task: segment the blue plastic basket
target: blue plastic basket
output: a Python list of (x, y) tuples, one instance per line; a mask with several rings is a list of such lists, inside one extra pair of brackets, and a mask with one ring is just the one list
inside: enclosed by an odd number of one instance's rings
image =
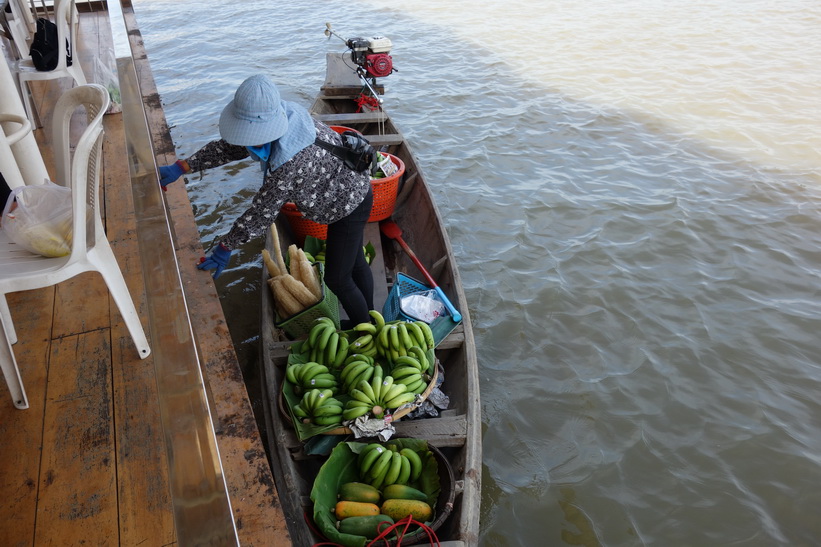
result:
[[(400, 320), (411, 321), (422, 320), (402, 310), (401, 301), (402, 297), (417, 293), (430, 291), (432, 288), (402, 273), (398, 273), (397, 278), (383, 307), (382, 314), (386, 321)], [(433, 333), (435, 345), (439, 344), (459, 324), (449, 315), (443, 315), (428, 323)]]

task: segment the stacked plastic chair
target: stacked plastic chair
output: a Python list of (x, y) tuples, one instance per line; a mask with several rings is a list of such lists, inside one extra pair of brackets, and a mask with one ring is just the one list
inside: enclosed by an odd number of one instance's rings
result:
[[(77, 32), (75, 0), (55, 0), (54, 4), (55, 14), (55, 23), (57, 27), (57, 40), (59, 48), (57, 65), (52, 71), (38, 71), (30, 57), (22, 59), (17, 63), (16, 69), (18, 77), (21, 95), (28, 118), (35, 127), (40, 127), (35, 118), (35, 112), (27, 82), (67, 78), (72, 78), (77, 85), (86, 85), (86, 79), (76, 54)], [(72, 65), (67, 64), (67, 53), (69, 46), (74, 53)]]
[[(7, 238), (4, 232), (0, 231), (0, 356), (0, 363), (15, 406), (22, 409), (28, 408), (28, 401), (12, 348), (17, 339), (6, 297), (8, 293), (52, 286), (87, 271), (96, 271), (101, 274), (125, 322), (140, 357), (145, 359), (150, 353), (150, 348), (134, 304), (121, 271), (105, 234), (98, 204), (101, 153), (103, 137), (102, 120), (110, 101), (108, 91), (100, 85), (92, 84), (73, 88), (63, 94), (55, 106), (53, 125), (53, 137), (57, 183), (70, 186), (72, 191), (73, 233), (70, 255), (57, 258), (47, 258), (22, 249)], [(72, 158), (69, 128), (72, 115), (79, 107), (84, 107), (88, 115), (88, 124), (78, 141)]]

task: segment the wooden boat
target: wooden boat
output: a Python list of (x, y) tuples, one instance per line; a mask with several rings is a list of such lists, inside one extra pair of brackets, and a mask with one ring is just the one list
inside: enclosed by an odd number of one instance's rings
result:
[[(395, 421), (395, 437), (411, 437), (428, 441), (450, 465), (453, 472), (453, 503), (449, 515), (435, 530), (439, 541), (452, 547), (478, 544), (481, 474), (481, 427), (478, 371), (474, 340), (467, 305), (451, 247), (440, 215), (430, 193), (427, 182), (408, 143), (384, 110), (357, 112), (362, 83), (356, 79), (346, 81), (345, 64), (334, 54), (329, 54), (327, 79), (310, 110), (314, 117), (330, 125), (350, 127), (364, 134), (375, 147), (396, 156), (404, 162), (405, 172), (391, 218), (402, 228), (404, 239), (462, 315), (462, 322), (436, 346), (435, 354), (445, 372), (441, 390), (449, 397), (449, 407), (437, 417)], [(282, 411), (280, 397), (286, 365), (292, 342), (274, 323), (273, 296), (266, 283), (268, 275), (264, 270), (261, 291), (261, 374), (269, 453), (280, 500), (294, 545), (311, 545), (321, 540), (309, 522), (312, 509), (310, 495), (314, 479), (325, 458), (308, 454), (288, 418)], [(418, 280), (424, 277), (397, 243), (381, 234), (378, 222), (370, 222), (364, 238), (376, 247), (376, 258), (372, 263), (375, 281), (375, 308), (380, 310), (400, 272)], [(286, 249), (294, 240), (287, 222), (281, 214), (277, 221), (281, 249)], [(270, 233), (265, 247), (274, 252)], [(342, 439), (355, 440), (352, 434)]]

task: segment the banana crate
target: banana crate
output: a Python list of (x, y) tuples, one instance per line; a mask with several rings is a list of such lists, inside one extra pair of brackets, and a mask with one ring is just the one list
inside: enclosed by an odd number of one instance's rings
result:
[(297, 314), (283, 319), (275, 311), (275, 319), (274, 323), (276, 327), (281, 329), (292, 338), (297, 338), (309, 332), (311, 328), (315, 323), (315, 320), (321, 317), (329, 317), (334, 323), (338, 330), (340, 323), (339, 306), (337, 297), (326, 285), (324, 281), (324, 265), (321, 263), (317, 263), (313, 266), (318, 269), (318, 273), (322, 294), (322, 298), (319, 302)]
[(383, 307), (382, 313), (386, 321), (391, 321), (399, 319), (407, 321), (423, 321), (429, 324), (433, 333), (436, 346), (453, 331), (458, 324), (450, 315), (442, 315), (429, 322), (414, 316), (402, 307), (402, 298), (413, 294), (430, 292), (433, 288), (413, 278), (399, 272), (393, 286)]

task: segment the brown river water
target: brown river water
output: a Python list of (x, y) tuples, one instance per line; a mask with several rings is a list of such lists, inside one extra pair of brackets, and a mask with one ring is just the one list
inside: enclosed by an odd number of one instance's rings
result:
[[(482, 545), (810, 546), (821, 543), (821, 207), (821, 4), (815, 1), (705, 0), (631, 0), (624, 2), (549, 0), (457, 2), (453, 0), (316, 2), (136, 0), (135, 9), (179, 155), (183, 158), (217, 135), (218, 114), (242, 79), (258, 71), (271, 75), (286, 98), (308, 106), (324, 78), (324, 52), (343, 50), (342, 42), (322, 35), (326, 20), (343, 36), (389, 36), (398, 73), (387, 79), (386, 107), (413, 145), (450, 233), (474, 323), (482, 379), (483, 458)], [(217, 284), (251, 392), (255, 398), (261, 241), (242, 247)], [(191, 178), (188, 186), (206, 248), (230, 227), (261, 182), (258, 166), (246, 161)]]

